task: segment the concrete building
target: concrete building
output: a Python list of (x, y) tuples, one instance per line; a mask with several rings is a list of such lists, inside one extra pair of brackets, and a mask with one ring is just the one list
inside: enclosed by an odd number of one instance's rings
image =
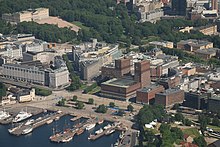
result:
[(166, 48), (173, 48), (173, 42), (165, 41), (153, 41), (148, 43), (150, 44), (148, 45), (152, 45), (156, 47), (157, 48), (165, 47)]
[(217, 33), (217, 25), (210, 25), (206, 26), (203, 26), (198, 28), (194, 28), (194, 30), (196, 30), (204, 34), (205, 35), (217, 35), (218, 31)]
[(200, 49), (195, 51), (195, 55), (196, 55), (202, 58), (207, 60), (211, 58), (216, 56), (218, 51), (219, 53), (220, 51), (220, 49), (216, 48), (211, 48), (207, 49)]
[(23, 60), (24, 62), (31, 61), (36, 61), (38, 60), (42, 62), (42, 63), (46, 63), (49, 64), (50, 62), (54, 62), (54, 60), (55, 56), (59, 55), (53, 50), (48, 50), (46, 51), (36, 52), (26, 51), (28, 52), (23, 52)]
[(49, 88), (59, 89), (63, 88), (69, 85), (69, 73), (65, 63), (64, 62), (60, 56), (55, 56), (54, 58), (54, 62), (53, 69), (50, 68), (51, 64), (43, 64), (38, 60), (34, 61), (22, 62), (19, 64), (7, 64), (7, 63), (2, 65), (2, 75), (0, 76), (6, 77), (4, 78), (17, 81), (21, 81), (23, 82), (36, 84), (51, 87)]
[(140, 22), (145, 22), (145, 21), (153, 23), (156, 23), (156, 21), (160, 20), (163, 15), (164, 17), (164, 11), (161, 9), (156, 9), (156, 10), (148, 12), (144, 15), (142, 15), (141, 19), (140, 17)]
[(15, 24), (25, 21), (29, 22), (30, 21), (40, 20), (46, 18), (50, 17), (49, 16), (49, 9), (47, 8), (39, 8), (35, 9), (30, 9), (26, 11), (17, 12), (12, 14), (11, 13), (5, 14), (2, 15), (2, 19), (6, 21), (12, 23), (10, 24)]
[(144, 104), (142, 103), (146, 104), (150, 104), (149, 103), (153, 104), (154, 102), (155, 94), (158, 93), (163, 92), (164, 90), (163, 86), (154, 84), (152, 84), (148, 86), (138, 90), (137, 89), (136, 96), (137, 94), (136, 98), (136, 102), (139, 103)]
[(186, 92), (185, 95), (185, 100), (183, 104), (183, 106), (195, 109), (202, 110), (207, 108), (207, 104), (208, 98), (212, 97), (211, 96), (211, 93), (202, 93), (197, 91), (195, 92)]
[(120, 78), (114, 78), (105, 82), (104, 81), (101, 85), (101, 95), (122, 100), (128, 100), (131, 98), (136, 96), (136, 90), (144, 87), (149, 85), (151, 81), (150, 76), (150, 62), (148, 61), (142, 61), (134, 64), (134, 76), (124, 76)]
[(0, 49), (0, 55), (3, 56), (10, 58), (17, 59), (22, 58), (22, 48), (20, 46), (11, 44), (9, 44), (4, 47), (5, 48)]
[(182, 49), (187, 51), (191, 51), (191, 52), (195, 51), (199, 49), (204, 49), (213, 48), (213, 43), (211, 42), (206, 41), (202, 40), (189, 39), (187, 40), (181, 40), (181, 41), (177, 43), (177, 47), (178, 49)]
[(209, 111), (218, 113), (220, 110), (220, 96), (216, 96), (218, 95), (214, 96), (213, 95), (210, 99), (209, 97), (208, 104), (208, 109)]
[(121, 56), (121, 52), (118, 48), (118, 45), (116, 44), (112, 45), (108, 45), (105, 43), (101, 43), (97, 42), (97, 39), (93, 39), (92, 42), (88, 42), (80, 45), (78, 46), (74, 46), (72, 50), (73, 56), (74, 65), (75, 69), (79, 72), (82, 79), (85, 80), (91, 80), (96, 76), (100, 75), (100, 73), (101, 67), (111, 63), (115, 60), (114, 59), (118, 58)]
[(158, 92), (155, 96), (155, 104), (165, 105), (163, 106), (167, 107), (170, 107), (177, 103), (182, 103), (184, 99), (184, 91), (179, 89), (168, 89), (163, 92), (159, 93)]
[(35, 89), (31, 89), (31, 90), (26, 89), (21, 91), (20, 90), (17, 94), (16, 92), (16, 95), (18, 102), (22, 103), (23, 102), (27, 102), (32, 101), (35, 97)]

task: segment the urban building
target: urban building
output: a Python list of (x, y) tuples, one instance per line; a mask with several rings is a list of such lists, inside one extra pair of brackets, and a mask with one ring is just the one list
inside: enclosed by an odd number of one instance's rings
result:
[(177, 43), (177, 47), (178, 49), (182, 49), (187, 51), (191, 51), (191, 52), (195, 51), (199, 49), (204, 49), (213, 48), (213, 43), (211, 42), (207, 42), (209, 41), (201, 40), (189, 39), (187, 40), (181, 40), (181, 41)]
[(21, 91), (20, 90), (17, 94), (16, 92), (16, 95), (18, 102), (22, 103), (23, 102), (27, 102), (32, 101), (35, 97), (35, 89), (34, 88), (30, 90), (29, 89), (25, 89)]
[(185, 99), (183, 105), (183, 106), (191, 108), (200, 110), (207, 109), (207, 104), (208, 100), (211, 96), (211, 93), (209, 93), (203, 92), (203, 93), (199, 91), (195, 91), (197, 92), (186, 92), (185, 95)]
[(85, 80), (92, 80), (92, 79), (100, 74), (101, 67), (111, 63), (122, 55), (121, 51), (118, 49), (118, 45), (117, 44), (111, 45), (109, 45), (105, 43), (97, 42), (97, 39), (93, 39), (92, 42), (87, 42), (77, 46), (74, 46), (72, 50), (73, 56), (73, 60), (75, 69), (79, 72), (82, 79)]
[(172, 9), (177, 15), (181, 15), (185, 16), (186, 15), (187, 1), (188, 0), (172, 0)]
[(120, 78), (114, 78), (105, 82), (104, 81), (101, 85), (101, 95), (122, 100), (126, 100), (126, 101), (136, 96), (136, 92), (137, 90), (146, 86), (150, 85), (151, 80), (150, 75), (150, 62), (145, 60), (143, 61), (134, 63), (134, 76), (126, 76), (126, 75)]
[(163, 78), (159, 79), (158, 84), (162, 85), (165, 89), (168, 89), (178, 87), (176, 86), (180, 85), (181, 78), (180, 75), (177, 74), (177, 75), (166, 78)]
[(194, 28), (194, 30), (196, 30), (204, 34), (205, 35), (217, 35), (218, 31), (217, 33), (217, 25), (210, 25), (206, 26), (203, 26), (198, 28)]
[(184, 100), (184, 91), (179, 89), (168, 89), (160, 93), (156, 93), (155, 98), (155, 104), (160, 105), (164, 105), (166, 107), (170, 107), (177, 103), (182, 103)]
[(220, 110), (220, 96), (218, 95), (217, 95), (210, 97), (208, 100), (208, 109), (209, 111), (218, 113)]
[[(54, 89), (59, 89), (64, 88), (69, 85), (69, 73), (65, 63), (60, 56), (55, 56), (53, 60), (53, 64), (44, 64), (38, 60), (34, 61), (21, 62), (20, 64), (16, 64), (12, 63), (11, 64), (7, 63), (2, 65), (2, 75), (0, 75), (6, 78), (6, 79), (18, 81), (22, 81), (27, 83), (31, 83), (40, 85), (47, 86)], [(51, 69), (50, 66), (54, 66)]]
[(49, 16), (49, 9), (47, 8), (39, 8), (35, 9), (30, 9), (26, 11), (24, 11), (13, 13), (2, 14), (2, 19), (6, 21), (12, 23), (10, 24), (15, 24), (25, 21), (29, 22), (30, 21), (40, 20), (46, 18), (50, 17)]
[(137, 103), (146, 104), (150, 104), (154, 103), (155, 94), (158, 93), (162, 92), (164, 91), (164, 87), (160, 85), (152, 84), (148, 86), (141, 89), (137, 90), (136, 95), (137, 95), (136, 97), (136, 101)]
[(165, 41), (153, 41), (148, 43), (150, 44), (148, 45), (152, 45), (156, 47), (157, 48), (165, 47), (166, 48), (173, 48), (173, 42)]
[(220, 49), (216, 48), (210, 48), (208, 49), (200, 49), (195, 51), (195, 55), (196, 55), (202, 58), (207, 60), (213, 57), (216, 57), (217, 53), (220, 52)]

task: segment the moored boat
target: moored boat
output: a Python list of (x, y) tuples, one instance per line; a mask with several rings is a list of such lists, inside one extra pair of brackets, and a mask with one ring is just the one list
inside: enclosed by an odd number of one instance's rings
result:
[(20, 111), (13, 120), (13, 122), (19, 122), (26, 119), (31, 117), (32, 115), (32, 114), (24, 111)]
[(84, 129), (80, 128), (82, 129), (80, 129), (75, 133), (78, 135), (82, 134), (84, 131)]
[(23, 135), (27, 134), (33, 131), (33, 128), (31, 127), (24, 129), (22, 132)]
[(105, 120), (100, 120), (99, 119), (98, 124), (102, 124), (104, 121)]
[(86, 130), (90, 130), (96, 126), (96, 125), (97, 124), (94, 123), (90, 124), (86, 126)]
[(99, 130), (95, 131), (95, 133), (96, 135), (102, 133), (103, 131), (103, 129), (101, 127)]
[(106, 130), (112, 127), (109, 123), (108, 125), (104, 127), (104, 130)]
[(108, 130), (105, 134), (105, 135), (109, 135), (115, 132), (115, 129), (112, 129)]
[(53, 119), (51, 119), (46, 122), (47, 124), (51, 124), (53, 121)]
[(66, 143), (66, 142), (70, 142), (73, 138), (74, 137), (70, 136), (66, 138), (61, 141), (61, 142)]
[(34, 123), (34, 119), (31, 119), (27, 121), (24, 125), (30, 125)]

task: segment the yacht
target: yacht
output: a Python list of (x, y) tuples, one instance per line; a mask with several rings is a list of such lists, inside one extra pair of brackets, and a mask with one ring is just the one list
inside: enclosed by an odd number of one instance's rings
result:
[(27, 121), (24, 125), (30, 125), (34, 123), (34, 119), (31, 119)]
[(0, 120), (3, 120), (11, 116), (8, 112), (2, 111), (0, 111)]
[(101, 127), (99, 130), (95, 131), (95, 133), (96, 135), (102, 133), (103, 131), (103, 129)]
[(104, 127), (104, 130), (106, 130), (112, 127), (109, 123), (108, 125)]
[(13, 122), (19, 122), (28, 118), (32, 116), (32, 114), (24, 111), (20, 111), (17, 115), (13, 120)]
[(33, 131), (33, 128), (31, 127), (27, 127), (29, 128), (24, 129), (22, 132), (23, 135), (27, 134)]
[(96, 124), (94, 123), (87, 125), (86, 130), (90, 130), (95, 127)]

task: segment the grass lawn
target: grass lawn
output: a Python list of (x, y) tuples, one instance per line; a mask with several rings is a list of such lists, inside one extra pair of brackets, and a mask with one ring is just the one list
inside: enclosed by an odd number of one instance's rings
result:
[(100, 91), (101, 89), (102, 88), (98, 86), (96, 87), (89, 92), (87, 93), (90, 94), (94, 94)]
[(160, 38), (156, 36), (150, 36), (147, 38), (142, 39), (141, 43), (142, 41), (142, 44), (146, 44), (152, 41), (156, 41), (160, 40)]
[(89, 30), (89, 27), (86, 26), (82, 23), (78, 21), (73, 21), (72, 23), (81, 28), (87, 30)]
[(197, 137), (200, 136), (199, 131), (195, 128), (191, 128), (187, 129), (184, 129), (183, 132), (185, 134), (187, 134), (193, 137)]
[(214, 130), (215, 131), (220, 131), (220, 127), (211, 125), (206, 126)]

